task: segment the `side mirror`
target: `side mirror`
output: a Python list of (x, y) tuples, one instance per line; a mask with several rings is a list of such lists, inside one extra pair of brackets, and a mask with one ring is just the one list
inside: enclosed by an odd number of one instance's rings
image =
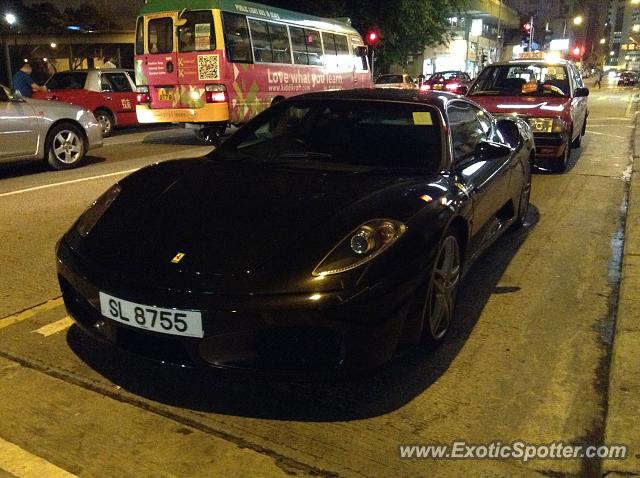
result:
[(489, 141), (482, 141), (476, 146), (475, 153), (475, 159), (478, 161), (488, 161), (496, 159), (503, 158), (509, 155), (512, 151), (511, 147), (502, 144)]
[(520, 144), (521, 140), (520, 130), (515, 122), (509, 119), (502, 119), (497, 122), (497, 128), (503, 139), (508, 144), (513, 148), (517, 148)]
[(585, 87), (579, 87), (581, 88), (577, 88), (574, 93), (574, 97), (588, 97), (589, 95), (589, 89)]

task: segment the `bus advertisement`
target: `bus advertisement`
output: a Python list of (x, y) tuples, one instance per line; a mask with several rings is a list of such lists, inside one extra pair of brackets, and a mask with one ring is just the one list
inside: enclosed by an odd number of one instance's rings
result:
[(304, 92), (372, 86), (366, 48), (360, 35), (345, 19), (335, 20), (316, 17), (250, 2), (226, 0), (147, 0), (137, 21), (135, 53), (135, 67), (138, 92), (137, 118), (140, 123), (182, 123), (197, 130), (205, 141), (215, 142), (230, 124), (238, 125), (244, 123), (276, 101)]

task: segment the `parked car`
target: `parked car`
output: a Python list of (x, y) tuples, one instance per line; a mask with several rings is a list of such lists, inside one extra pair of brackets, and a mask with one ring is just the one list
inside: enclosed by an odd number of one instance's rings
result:
[(34, 93), (35, 98), (57, 100), (78, 105), (93, 112), (101, 125), (103, 134), (105, 137), (111, 134), (114, 128), (118, 126), (129, 126), (138, 124), (136, 114), (137, 95), (133, 71), (120, 69), (107, 69), (97, 70), (74, 70), (55, 73), (45, 84), (49, 91)]
[(53, 169), (69, 169), (80, 164), (88, 150), (102, 146), (102, 136), (100, 126), (93, 114), (89, 111), (79, 107), (67, 104), (14, 96), (8, 88), (0, 85), (0, 161), (24, 159), (44, 159)]
[(638, 82), (638, 73), (633, 71), (625, 71), (620, 73), (620, 77), (619, 75), (618, 80), (617, 86), (635, 86)]
[(79, 219), (57, 244), (58, 277), (67, 309), (78, 325), (91, 335), (141, 355), (172, 363), (225, 368), (274, 369), (307, 377), (355, 372), (382, 364), (404, 345), (441, 342), (451, 326), (459, 282), (475, 258), (510, 226), (523, 225), (529, 205), (533, 143), (529, 126), (519, 118), (497, 120), (479, 106), (460, 96), (399, 90), (364, 89), (303, 94), (279, 102), (250, 121), (205, 158), (164, 162), (144, 168), (110, 187)]
[(379, 76), (374, 83), (374, 88), (388, 88), (411, 89), (416, 89), (417, 87), (410, 75), (406, 74), (385, 74)]
[(460, 71), (444, 71), (442, 72), (436, 72), (420, 85), (420, 89), (424, 91), (434, 90), (441, 91), (446, 91), (463, 95), (467, 93), (468, 88), (472, 81), (470, 77), (466, 72)]
[(478, 103), (496, 115), (518, 115), (527, 120), (534, 133), (536, 148), (536, 164), (543, 168), (559, 171), (566, 170), (570, 158), (571, 148), (578, 148), (586, 131), (588, 112), (588, 100), (589, 92), (574, 64), (563, 60), (546, 60), (526, 59), (493, 64), (487, 66), (473, 83), (468, 94), (469, 98)]

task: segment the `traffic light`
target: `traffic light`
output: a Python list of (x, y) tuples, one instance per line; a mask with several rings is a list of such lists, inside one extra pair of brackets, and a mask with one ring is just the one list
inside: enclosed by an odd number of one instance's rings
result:
[(368, 45), (372, 46), (376, 46), (378, 42), (379, 38), (379, 37), (378, 33), (374, 31), (371, 31), (367, 33), (366, 37), (366, 41)]
[(576, 58), (580, 58), (583, 54), (584, 52), (584, 48), (580, 46), (577, 45), (570, 49), (570, 51), (572, 56)]
[(532, 26), (530, 22), (525, 22), (527, 23), (524, 23), (522, 28), (523, 32), (528, 33), (532, 32), (531, 31), (531, 28)]

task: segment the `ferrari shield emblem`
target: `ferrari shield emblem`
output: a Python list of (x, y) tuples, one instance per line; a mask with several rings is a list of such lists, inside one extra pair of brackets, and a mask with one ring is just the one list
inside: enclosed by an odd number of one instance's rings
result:
[(181, 252), (180, 252), (175, 255), (175, 256), (171, 261), (171, 263), (178, 264), (184, 258), (186, 254)]

